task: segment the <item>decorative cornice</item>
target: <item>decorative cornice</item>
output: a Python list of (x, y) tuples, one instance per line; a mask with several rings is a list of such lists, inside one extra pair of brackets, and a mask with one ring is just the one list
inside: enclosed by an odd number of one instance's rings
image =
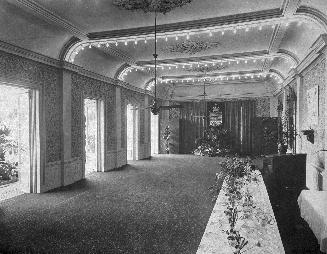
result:
[(116, 79), (101, 75), (85, 69), (81, 67), (68, 62), (62, 62), (61, 66), (62, 66), (63, 69), (71, 71), (82, 75), (90, 78), (105, 82), (110, 84), (113, 85), (119, 86), (142, 94), (150, 94), (146, 90), (136, 87), (126, 82)]
[(272, 74), (273, 73), (279, 77), (281, 81), (282, 80), (285, 80), (285, 78), (283, 74), (279, 71), (274, 69), (270, 69), (269, 72), (270, 73)]
[(0, 50), (4, 51), (5, 52), (19, 56), (42, 63), (55, 67), (60, 67), (59, 61), (57, 60), (41, 54), (25, 49), (12, 44), (6, 42), (0, 41)]
[(297, 66), (300, 62), (300, 60), (297, 56), (297, 55), (290, 51), (283, 49), (279, 49), (277, 53), (281, 55), (287, 56), (284, 58), (288, 58), (287, 57), (291, 60), (292, 60), (295, 66)]
[(87, 37), (86, 33), (82, 31), (78, 28), (68, 21), (47, 9), (38, 3), (32, 0), (13, 0), (15, 1), (10, 1), (12, 2), (19, 6), (22, 6), (30, 10), (34, 14), (40, 18), (52, 24), (54, 24), (62, 28), (63, 28), (69, 32), (73, 35), (80, 39), (87, 39)]
[(326, 34), (327, 31), (327, 17), (323, 13), (316, 9), (311, 7), (305, 6), (300, 6), (294, 15), (294, 17), (298, 17), (302, 19), (311, 21), (318, 25)]
[(59, 60), (64, 61), (68, 61), (69, 58), (68, 55), (70, 51), (70, 49), (82, 41), (79, 38), (75, 37), (71, 37), (64, 45), (61, 50), (59, 56)]
[(280, 88), (276, 90), (274, 94), (276, 94), (284, 87), (285, 87), (291, 83), (294, 79), (296, 75), (301, 75), (302, 72), (312, 63), (322, 54), (326, 51), (327, 47), (327, 34), (323, 34), (318, 37), (318, 38), (313, 44), (310, 48), (312, 49), (306, 56), (298, 65), (298, 66), (290, 71), (288, 76), (281, 85), (281, 87)]
[[(273, 57), (280, 57), (278, 56), (294, 61), (291, 56), (288, 55), (284, 53), (280, 53), (270, 54), (265, 50), (261, 50), (263, 51), (244, 52), (240, 53), (226, 54), (218, 55), (214, 55), (199, 57), (178, 58), (172, 59), (166, 59), (158, 60), (157, 63), (160, 64), (173, 64), (194, 63), (210, 61), (217, 61), (242, 60), (258, 58)], [(138, 61), (137, 64), (138, 66), (153, 65), (154, 61), (152, 60), (150, 61)]]
[(300, 73), (307, 67), (318, 57), (319, 57), (319, 54), (323, 53), (324, 49), (326, 49), (327, 43), (327, 34), (323, 34), (321, 35), (320, 35), (310, 48), (312, 49), (307, 55), (296, 68), (297, 72)]
[(117, 48), (110, 45), (106, 46), (101, 45), (98, 49), (106, 53), (107, 54), (115, 56), (119, 58), (125, 62), (131, 65), (135, 65), (136, 63), (135, 59), (133, 58), (128, 54), (118, 49)]
[(148, 92), (143, 89), (133, 86), (125, 82), (115, 79), (98, 74), (87, 70), (81, 67), (65, 61), (60, 61), (29, 50), (20, 47), (1, 41), (0, 42), (0, 50), (8, 53), (41, 63), (57, 68), (61, 68), (78, 73), (85, 76), (105, 82), (110, 84), (119, 86), (124, 87), (133, 91), (144, 94), (148, 94)]
[(296, 11), (299, 6), (299, 5), (301, 1), (302, 0), (284, 0), (283, 5), (282, 3), (283, 16), (292, 16)]
[(116, 72), (114, 76), (114, 79), (121, 79), (118, 77), (120, 77), (122, 73), (124, 73), (125, 70), (130, 67), (130, 65), (126, 63), (125, 63), (119, 67)]
[[(166, 33), (180, 31), (198, 29), (203, 29), (207, 30), (212, 27), (218, 26), (239, 25), (253, 24), (253, 22), (260, 22), (269, 20), (273, 20), (275, 21), (282, 18), (282, 13), (280, 9), (270, 9), (272, 10), (267, 10), (255, 12), (240, 14), (219, 17), (189, 21), (167, 24), (157, 26), (157, 30), (158, 34), (162, 33)], [(88, 34), (88, 38), (91, 40), (108, 39), (124, 37), (132, 37), (142, 35), (154, 35), (154, 26), (148, 26), (144, 27), (117, 30), (98, 32)]]

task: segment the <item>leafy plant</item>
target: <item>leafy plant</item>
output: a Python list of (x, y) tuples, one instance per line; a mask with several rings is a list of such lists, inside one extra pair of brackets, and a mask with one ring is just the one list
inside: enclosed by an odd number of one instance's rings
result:
[(208, 130), (206, 130), (203, 137), (196, 140), (196, 148), (193, 153), (196, 155), (213, 157), (218, 156), (223, 156), (231, 153), (230, 142), (231, 144), (231, 139), (230, 132), (222, 127), (222, 125), (218, 125), (220, 126), (209, 126)]
[(10, 180), (15, 177), (17, 178), (18, 176), (18, 172), (16, 168), (18, 166), (13, 163), (5, 162), (0, 162), (0, 181), (5, 181)]
[(165, 128), (163, 135), (163, 139), (165, 140), (165, 148), (167, 153), (169, 153), (169, 143), (171, 132), (170, 127), (167, 125)]

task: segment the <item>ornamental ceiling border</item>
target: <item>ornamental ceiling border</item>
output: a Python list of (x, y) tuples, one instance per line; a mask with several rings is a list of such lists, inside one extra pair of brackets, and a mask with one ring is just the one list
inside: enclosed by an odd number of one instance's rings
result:
[[(267, 10), (231, 15), (211, 18), (188, 21), (157, 25), (157, 34), (188, 30), (197, 29), (208, 29), (215, 26), (238, 25), (245, 25), (241, 23), (248, 23), (262, 21), (273, 20), (282, 18), (282, 11), (278, 8)], [(88, 36), (89, 40), (112, 39), (123, 37), (131, 37), (141, 35), (152, 35), (154, 32), (154, 26), (146, 26), (144, 27), (134, 28), (115, 30), (106, 31), (89, 33)]]
[(148, 92), (140, 88), (131, 85), (131, 84), (115, 79), (101, 75), (85, 69), (81, 67), (65, 61), (61, 61), (41, 54), (28, 50), (6, 42), (0, 40), (0, 50), (7, 53), (11, 54), (15, 56), (21, 57), (40, 63), (60, 69), (64, 69), (101, 81), (114, 85), (126, 88), (142, 94), (149, 94)]

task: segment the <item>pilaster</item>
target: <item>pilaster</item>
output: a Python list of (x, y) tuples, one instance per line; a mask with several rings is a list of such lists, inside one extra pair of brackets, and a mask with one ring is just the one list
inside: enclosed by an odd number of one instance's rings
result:
[(119, 167), (121, 163), (120, 160), (120, 156), (119, 156), (122, 149), (121, 138), (122, 121), (121, 120), (122, 115), (121, 108), (121, 91), (120, 87), (116, 87), (115, 90), (115, 94), (116, 98), (115, 102), (116, 102), (115, 108), (116, 112), (116, 120), (115, 118), (116, 126), (116, 150), (115, 167)]
[(71, 107), (71, 100), (72, 78), (71, 73), (66, 70), (62, 69), (62, 107), (63, 121), (62, 126), (63, 130), (62, 151), (62, 156), (61, 179), (61, 185), (64, 185), (65, 181), (64, 176), (65, 178), (65, 161), (67, 161), (71, 160), (71, 145), (72, 147), (71, 138), (71, 122), (72, 118)]
[(302, 145), (301, 141), (302, 141), (301, 135), (301, 130), (303, 130), (303, 114), (304, 104), (303, 85), (303, 78), (301, 75), (297, 74), (295, 75), (296, 87), (296, 135), (296, 153), (301, 153)]
[(272, 97), (270, 97), (270, 117), (278, 117), (278, 109), (277, 111), (278, 103), (278, 97), (276, 96)]

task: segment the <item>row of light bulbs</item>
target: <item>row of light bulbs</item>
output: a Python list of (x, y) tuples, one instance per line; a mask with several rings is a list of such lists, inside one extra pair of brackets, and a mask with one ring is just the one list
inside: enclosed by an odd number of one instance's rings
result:
[[(173, 79), (169, 78), (165, 79), (160, 78), (158, 79), (159, 83), (192, 83), (196, 82), (213, 81), (235, 80), (239, 80), (244, 79), (244, 80), (249, 79), (254, 79), (270, 77), (276, 80), (280, 83), (282, 80), (279, 76), (269, 73), (253, 73), (249, 74), (240, 74), (226, 75), (222, 75), (215, 77), (210, 77), (210, 76), (198, 78), (190, 78), (192, 77), (185, 78)], [(151, 87), (150, 88), (154, 86), (154, 82), (153, 82), (147, 87)]]
[[(163, 39), (167, 42), (172, 36), (177, 42), (181, 37), (186, 38), (188, 41), (192, 35), (204, 33), (208, 34), (209, 37), (213, 37), (214, 33), (219, 33), (224, 36), (225, 32), (232, 31), (233, 34), (236, 34), (238, 30), (243, 30), (247, 33), (250, 29), (257, 28), (260, 32), (264, 26), (270, 26), (274, 29), (276, 25), (280, 23), (280, 19), (278, 22), (271, 23), (267, 25), (262, 23), (256, 24), (252, 24), (240, 26), (235, 26), (216, 27), (203, 30), (191, 30), (187, 32), (170, 33), (166, 33), (162, 35), (157, 35), (157, 39)], [(85, 47), (89, 47), (88, 48), (105, 46), (108, 47), (112, 44), (116, 46), (123, 43), (126, 46), (131, 42), (137, 45), (139, 41), (144, 41), (145, 45), (148, 40), (154, 39), (154, 35), (149, 35), (147, 36), (142, 36), (131, 38), (119, 39), (103, 41), (91, 42), (84, 43), (77, 47), (72, 54), (71, 58), (71, 62), (73, 62), (75, 57), (80, 51), (85, 49)], [(287, 21), (283, 23), (286, 27), (290, 25), (290, 20), (285, 20)], [(298, 25), (302, 24), (301, 20)]]
[[(213, 66), (218, 65), (216, 64), (223, 66), (224, 64), (228, 64), (229, 65), (233, 63), (239, 64), (243, 63), (246, 64), (251, 63), (249, 62), (255, 63), (258, 61), (265, 62), (263, 61), (268, 60), (272, 61), (273, 60), (275, 56), (268, 56), (270, 57), (265, 56), (261, 57), (256, 57), (249, 59), (251, 57), (245, 58), (237, 58), (226, 60), (217, 60), (211, 61), (193, 62), (184, 63), (164, 64), (158, 64), (156, 69), (160, 69), (164, 70), (166, 68), (169, 70), (181, 68), (184, 69), (186, 66), (191, 68), (194, 67), (198, 67), (202, 66), (206, 67)], [(136, 66), (127, 68), (123, 71), (119, 77), (119, 78), (124, 79), (127, 75), (129, 73), (140, 70), (144, 71), (145, 70), (149, 70), (154, 69), (154, 65), (150, 64), (152, 65)]]
[[(239, 59), (221, 60), (211, 61), (207, 61), (182, 63), (166, 64), (159, 64), (157, 65), (157, 69), (163, 69), (168, 68), (169, 70), (174, 68), (176, 69), (180, 67), (185, 68), (186, 66), (191, 68), (194, 67), (198, 67), (202, 66), (207, 67), (218, 65), (222, 65), (227, 64), (229, 65), (233, 63), (239, 64), (242, 63), (246, 64), (251, 63), (249, 62), (255, 63), (258, 61), (262, 61), (262, 63), (265, 59), (269, 60), (273, 60), (275, 56), (270, 56), (272, 57), (260, 57), (260, 59), (255, 58), (253, 59), (243, 59), (245, 58)], [(143, 67), (141, 67), (141, 70), (145, 70), (145, 68), (149, 69), (154, 68), (154, 65), (146, 65)], [(134, 70), (138, 70), (140, 68), (136, 67), (135, 66)]]

